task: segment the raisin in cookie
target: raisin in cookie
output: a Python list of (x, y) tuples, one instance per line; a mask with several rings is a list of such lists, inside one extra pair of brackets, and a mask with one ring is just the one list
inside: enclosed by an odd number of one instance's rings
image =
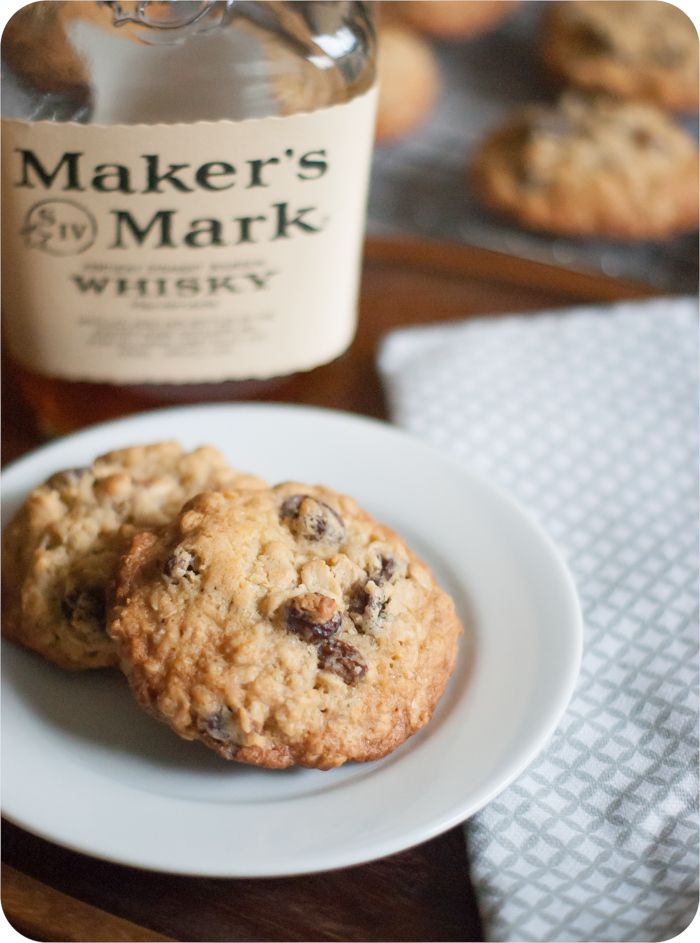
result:
[(591, 91), (605, 91), (624, 98), (645, 101), (676, 111), (695, 111), (698, 107), (698, 35), (688, 16), (671, 3), (648, 0), (630, 0), (607, 2), (603, 0), (567, 0), (549, 5), (544, 21), (541, 52), (546, 65), (560, 79)]
[(198, 739), (226, 758), (278, 769), (295, 764), (327, 770), (350, 760), (371, 760), (387, 754), (428, 721), (453, 668), (461, 628), (451, 600), (437, 585), (427, 568), (392, 531), (376, 522), (351, 499), (319, 486), (285, 483), (267, 491), (201, 494), (187, 504), (175, 524), (136, 537), (122, 561), (108, 630), (118, 645), (122, 666), (140, 704), (186, 739)]
[(137, 530), (162, 524), (173, 519), (185, 501), (202, 491), (222, 487), (264, 487), (260, 480), (230, 469), (218, 451), (206, 446), (187, 453), (173, 442), (121, 449), (99, 457), (91, 467), (70, 469), (55, 474), (32, 492), (3, 534), (3, 634), (65, 668), (76, 669), (118, 665), (115, 649), (105, 630), (105, 592), (112, 578), (121, 552)]
[(568, 235), (652, 239), (698, 229), (698, 150), (692, 138), (652, 105), (625, 103), (602, 97), (590, 99), (575, 93), (566, 93), (557, 106), (535, 105), (525, 108), (485, 141), (476, 156), (472, 171), (473, 182), (481, 198), (489, 206), (510, 215), (526, 227)]

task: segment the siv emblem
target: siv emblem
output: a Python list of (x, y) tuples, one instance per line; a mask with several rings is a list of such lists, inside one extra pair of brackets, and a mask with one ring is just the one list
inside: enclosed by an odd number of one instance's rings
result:
[(35, 204), (27, 211), (20, 234), (24, 236), (25, 244), (28, 248), (39, 249), (53, 256), (71, 256), (84, 252), (94, 244), (97, 233), (97, 225), (93, 216), (83, 207), (73, 201), (61, 199), (48, 199)]

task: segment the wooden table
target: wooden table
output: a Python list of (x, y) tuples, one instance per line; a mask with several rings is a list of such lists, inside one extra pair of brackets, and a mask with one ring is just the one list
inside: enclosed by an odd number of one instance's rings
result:
[[(288, 879), (234, 880), (191, 878), (159, 874), (105, 863), (55, 846), (8, 823), (3, 823), (3, 908), (10, 921), (25, 934), (40, 940), (208, 940), (215, 941), (358, 940), (482, 940), (481, 927), (471, 888), (462, 829), (457, 828), (418, 847), (377, 862), (337, 872)], [(492, 315), (583, 303), (649, 297), (651, 289), (593, 274), (576, 273), (479, 249), (408, 241), (370, 240), (366, 249), (359, 333), (351, 350), (340, 360), (277, 392), (274, 398), (320, 405), (384, 417), (383, 395), (373, 363), (379, 338), (394, 327), (475, 315)], [(20, 455), (40, 442), (30, 416), (18, 397), (7, 372), (3, 384), (3, 449), (5, 462)]]

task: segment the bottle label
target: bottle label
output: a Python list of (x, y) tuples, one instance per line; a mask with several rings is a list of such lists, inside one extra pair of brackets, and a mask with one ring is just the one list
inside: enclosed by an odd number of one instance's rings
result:
[(334, 359), (350, 344), (354, 333), (365, 207), (376, 102), (376, 88), (350, 102), (309, 113), (283, 117), (185, 124), (100, 126), (69, 123), (2, 120), (2, 292), (7, 343), (13, 357), (36, 372), (65, 379), (118, 383), (191, 383), (269, 377), (309, 369)]

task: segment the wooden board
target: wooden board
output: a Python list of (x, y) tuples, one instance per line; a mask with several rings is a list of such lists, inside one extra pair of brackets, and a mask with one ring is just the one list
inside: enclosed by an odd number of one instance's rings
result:
[[(471, 888), (462, 829), (457, 828), (421, 846), (374, 863), (338, 872), (277, 880), (219, 880), (163, 875), (109, 864), (55, 846), (8, 823), (3, 824), (3, 904), (6, 917), (34, 939), (87, 941), (103, 939), (138, 940), (284, 941), (293, 940), (394, 941), (481, 940), (481, 928)], [(336, 362), (279, 388), (270, 398), (332, 407), (384, 417), (383, 393), (373, 364), (381, 336), (395, 327), (465, 317), (532, 311), (581, 303), (648, 297), (655, 292), (644, 286), (612, 280), (601, 275), (578, 273), (470, 247), (411, 241), (370, 240), (366, 247), (358, 336), (351, 350)], [(10, 370), (3, 377), (3, 457), (6, 462), (40, 443), (30, 415), (14, 389)]]

